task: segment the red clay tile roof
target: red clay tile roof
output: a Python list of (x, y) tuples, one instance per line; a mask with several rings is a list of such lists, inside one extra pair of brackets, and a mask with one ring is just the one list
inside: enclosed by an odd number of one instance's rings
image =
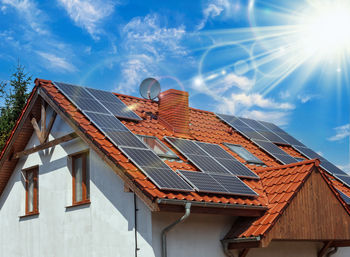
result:
[[(226, 146), (222, 145), (222, 142), (237, 144), (241, 145), (265, 163), (269, 168), (263, 168), (258, 166), (245, 164), (260, 176), (262, 180), (241, 179), (260, 195), (256, 198), (241, 197), (191, 192), (169, 192), (160, 190), (140, 171), (68, 100), (50, 81), (42, 80), (37, 80), (37, 84), (78, 127), (108, 156), (124, 169), (126, 173), (143, 192), (153, 200), (160, 198), (231, 204), (237, 204), (251, 206), (264, 206), (269, 208), (262, 217), (250, 224), (249, 228), (236, 236), (247, 237), (262, 235), (273, 224), (286, 207), (293, 196), (300, 188), (314, 166), (317, 165), (317, 161), (313, 160), (282, 166), (268, 154), (217, 118), (215, 114), (211, 112), (190, 108), (190, 139), (219, 144), (244, 164), (245, 161), (234, 153), (230, 152)], [(165, 161), (172, 169), (198, 170), (184, 158), (163, 139), (164, 136), (177, 136), (157, 119), (151, 119), (147, 112), (158, 114), (158, 104), (152, 101), (120, 94), (116, 94), (119, 98), (139, 115), (143, 120), (139, 122), (129, 121), (122, 121), (133, 133), (158, 137), (161, 141), (178, 154), (183, 162)], [(328, 183), (350, 196), (350, 189), (330, 175), (319, 168)], [(285, 151), (294, 157), (304, 157), (289, 146), (279, 146)], [(335, 189), (334, 193), (340, 197)]]

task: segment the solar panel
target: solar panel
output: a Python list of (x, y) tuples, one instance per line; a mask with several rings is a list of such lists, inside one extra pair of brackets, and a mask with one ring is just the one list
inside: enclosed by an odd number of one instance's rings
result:
[(344, 172), (336, 166), (329, 162), (330, 161), (322, 160), (320, 166), (330, 173), (334, 175), (346, 175), (348, 174)]
[(113, 115), (107, 114), (99, 114), (92, 112), (84, 111), (84, 113), (97, 127), (103, 131), (105, 130), (103, 129), (107, 129), (119, 131), (129, 131), (124, 125), (124, 124), (115, 117)]
[(255, 138), (253, 139), (268, 140), (255, 130), (251, 128), (246, 124), (242, 121), (237, 118), (238, 117), (233, 116), (220, 114), (216, 114), (219, 118), (232, 127), (243, 135), (249, 139)]
[(289, 155), (273, 143), (268, 141), (256, 140), (252, 140), (254, 143), (271, 155), (278, 160), (284, 164), (286, 164), (298, 162), (296, 159)]
[(324, 158), (309, 148), (300, 146), (293, 145), (293, 148), (303, 155), (310, 159), (315, 159), (324, 160)]
[(350, 197), (349, 197), (339, 190), (337, 190), (344, 201), (345, 201), (347, 205), (350, 205)]
[(259, 176), (257, 175), (240, 162), (235, 160), (236, 159), (230, 159), (216, 158), (215, 160), (217, 161), (228, 170), (229, 170), (231, 174), (235, 175), (241, 178), (246, 178), (259, 179)]
[(335, 178), (336, 177), (349, 187), (350, 187), (350, 176), (346, 175), (339, 175), (335, 174)]
[(78, 98), (88, 98), (93, 99), (93, 97), (83, 88), (85, 87), (78, 86), (60, 82), (54, 82), (54, 83), (71, 101)]
[(238, 178), (235, 176), (220, 175), (216, 174), (212, 174), (211, 176), (230, 193), (237, 195), (248, 196), (257, 196), (259, 195), (255, 192), (243, 182)]
[(230, 173), (226, 168), (221, 165), (213, 158), (207, 155), (195, 155), (187, 154), (186, 157), (197, 167), (202, 171), (206, 173), (219, 173), (230, 174)]
[(177, 172), (193, 187), (199, 192), (220, 193), (227, 194), (228, 192), (225, 188), (216, 181), (213, 177), (206, 173), (190, 171), (184, 171), (182, 170)]
[(74, 104), (82, 111), (89, 111), (99, 113), (109, 114), (109, 111), (97, 101), (95, 99), (89, 98), (82, 97), (74, 99)]
[(201, 155), (207, 155), (205, 151), (204, 151), (197, 145), (192, 141), (184, 139), (175, 138), (169, 137), (165, 137), (166, 140), (171, 144), (178, 150), (182, 153), (186, 154)]
[(179, 176), (173, 171), (152, 151), (148, 149), (142, 149), (126, 147), (118, 147), (138, 168), (144, 172), (147, 176), (158, 188), (166, 190), (187, 191), (193, 191), (193, 189)]
[(236, 176), (232, 175), (207, 174), (205, 173), (190, 171), (179, 170), (178, 173), (190, 184), (199, 192), (205, 192), (216, 193), (237, 195), (252, 196), (256, 196), (258, 195), (238, 178)]
[(240, 162), (233, 157), (232, 155), (227, 152), (220, 146), (216, 144), (207, 143), (201, 142), (196, 141), (195, 143), (198, 145), (206, 152), (211, 156), (219, 163), (228, 170), (232, 174), (240, 177), (253, 178), (259, 178), (257, 175)]
[(276, 134), (285, 141), (289, 144), (291, 145), (304, 146), (302, 143), (293, 137), (277, 126), (275, 124), (263, 121), (259, 121), (259, 123), (260, 123), (270, 130)]
[(136, 147), (139, 148), (148, 149), (148, 147), (131, 132), (129, 131), (117, 131), (113, 130), (105, 129), (105, 134), (113, 143), (119, 147), (120, 146)]
[(110, 113), (120, 118), (125, 118), (135, 120), (143, 120), (135, 113), (115, 95), (113, 93), (101, 90), (89, 88), (85, 89), (95, 98), (107, 109), (111, 112)]

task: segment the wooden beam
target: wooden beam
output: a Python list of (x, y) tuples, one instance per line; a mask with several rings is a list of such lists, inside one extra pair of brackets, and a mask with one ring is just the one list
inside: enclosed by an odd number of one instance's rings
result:
[(100, 157), (104, 161), (109, 165), (112, 169), (125, 183), (149, 208), (152, 211), (159, 211), (158, 205), (149, 198), (151, 197), (146, 196), (142, 190), (135, 185), (131, 178), (127, 176), (124, 170), (116, 161), (111, 159), (112, 157), (108, 156), (96, 145), (88, 137), (66, 113), (61, 110), (58, 106), (44, 91), (40, 89), (39, 94), (51, 107), (67, 124), (71, 126), (82, 140), (91, 147), (91, 149), (95, 151)]
[(40, 129), (37, 122), (35, 117), (34, 116), (31, 120), (31, 122), (33, 126), (35, 132), (41, 144), (43, 143), (41, 138), (42, 138)]
[(44, 137), (46, 133), (46, 112), (45, 103), (43, 99), (42, 98), (41, 109), (41, 138), (40, 143), (43, 144), (45, 142)]
[(331, 245), (333, 241), (326, 241), (325, 243), (324, 241), (324, 246), (322, 248), (318, 253), (318, 257), (323, 257), (326, 253)]
[(46, 131), (45, 132), (43, 140), (45, 143), (47, 139), (49, 135), (49, 132), (50, 134), (52, 128), (57, 115), (56, 111), (55, 113), (54, 111), (53, 115), (52, 115)]
[(251, 248), (247, 248), (243, 249), (239, 254), (239, 257), (246, 257), (250, 249)]
[(32, 148), (16, 153), (13, 158), (16, 159), (20, 158), (27, 155), (40, 151), (54, 146), (64, 142), (66, 142), (78, 137), (78, 135), (74, 132), (73, 132), (69, 134), (53, 140), (49, 142), (41, 144)]

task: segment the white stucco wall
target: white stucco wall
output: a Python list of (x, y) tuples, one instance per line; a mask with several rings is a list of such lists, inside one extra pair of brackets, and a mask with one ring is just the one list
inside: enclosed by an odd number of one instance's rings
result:
[[(86, 149), (89, 147), (78, 138), (42, 152), (32, 154), (20, 160), (4, 192), (0, 198), (0, 257), (21, 257), (96, 256), (111, 256), (118, 257), (133, 256), (135, 244), (134, 235), (134, 201), (133, 194), (124, 192), (124, 185), (118, 176), (100, 159), (96, 153), (90, 150), (89, 158), (90, 164), (90, 193), (91, 205), (66, 209), (72, 204), (72, 181), (71, 174), (67, 166), (68, 161), (67, 155)], [(18, 217), (25, 214), (25, 190), (21, 170), (39, 164), (39, 216), (23, 218)], [(62, 136), (72, 131), (58, 116), (49, 139)], [(33, 135), (26, 148), (30, 148), (39, 143), (35, 135)], [(139, 202), (140, 210), (149, 213), (148, 209), (143, 207), (143, 203)], [(142, 216), (147, 216), (146, 214), (138, 213)], [(142, 237), (138, 240), (142, 243)]]
[[(90, 149), (89, 159), (90, 165), (90, 196), (91, 204), (87, 206), (68, 208), (72, 203), (72, 181), (67, 155), (88, 149), (87, 145), (79, 138), (40, 152), (32, 154), (20, 160), (13, 173), (8, 184), (0, 198), (0, 257), (60, 257), (73, 256), (96, 257), (124, 257), (135, 256), (134, 193), (124, 192), (124, 185), (118, 176), (99, 157), (95, 152)], [(168, 257), (225, 257), (220, 241), (230, 228), (236, 217), (201, 214), (192, 214), (185, 222), (175, 227), (168, 235)], [(137, 229), (138, 257), (161, 257), (161, 233), (162, 229), (182, 216), (182, 213), (152, 213), (141, 200), (137, 198)], [(314, 243), (302, 243), (274, 242), (266, 249), (253, 249), (247, 257), (269, 256), (273, 257), (306, 256), (314, 256), (321, 245)], [(21, 170), (39, 164), (39, 216), (18, 218), (25, 214), (25, 190)], [(57, 117), (49, 139), (51, 140), (71, 132), (71, 128)], [(25, 148), (30, 148), (40, 143), (34, 134)], [(341, 248), (334, 257), (341, 257), (350, 256), (350, 252)]]

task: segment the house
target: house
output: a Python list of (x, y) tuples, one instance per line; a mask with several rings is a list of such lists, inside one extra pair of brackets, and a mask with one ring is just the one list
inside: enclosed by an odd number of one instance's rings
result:
[(192, 108), (188, 104), (189, 93), (172, 89), (162, 92), (158, 101), (154, 101), (38, 79), (36, 79), (33, 91), (0, 157), (0, 256), (8, 257), (69, 256), (145, 256), (150, 257), (201, 256), (248, 256), (350, 256), (350, 190), (348, 176), (326, 160), (274, 125), (247, 119), (241, 119)]

